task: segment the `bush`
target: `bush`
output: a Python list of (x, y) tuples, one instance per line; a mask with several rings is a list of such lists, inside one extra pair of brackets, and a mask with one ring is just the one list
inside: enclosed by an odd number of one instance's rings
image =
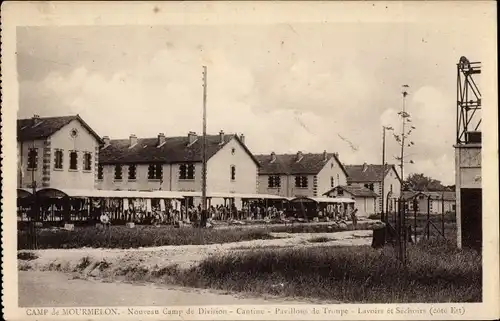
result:
[(313, 243), (323, 243), (327, 242), (332, 241), (332, 239), (327, 237), (314, 237), (316, 238), (312, 238), (308, 240), (308, 242)]
[[(55, 248), (79, 248), (83, 247), (104, 248), (132, 248), (158, 246), (173, 245), (191, 245), (214, 244), (245, 241), (256, 239), (270, 239), (272, 238), (266, 230), (262, 229), (251, 229), (247, 228), (233, 229), (209, 229), (187, 228), (159, 227), (145, 226), (133, 228), (127, 228), (123, 226), (113, 226), (108, 230), (97, 229), (93, 227), (81, 228), (77, 228), (73, 231), (61, 230), (37, 230), (37, 236), (38, 248), (42, 249)], [(27, 231), (18, 231), (18, 250), (31, 248)]]
[(199, 276), (195, 285), (186, 280), (183, 285), (200, 286), (229, 290), (276, 294), (297, 297), (311, 297), (348, 302), (383, 303), (412, 302), (481, 302), (482, 281), (481, 255), (471, 250), (461, 252), (447, 244), (428, 244), (409, 246), (407, 269), (402, 269), (397, 261), (394, 248), (388, 247), (378, 250), (367, 247), (328, 247), (300, 249), (255, 250), (208, 258), (197, 267), (192, 269), (191, 274)]
[(30, 260), (34, 260), (38, 258), (38, 256), (32, 252), (18, 252), (18, 254), (17, 256), (19, 260), (30, 261)]

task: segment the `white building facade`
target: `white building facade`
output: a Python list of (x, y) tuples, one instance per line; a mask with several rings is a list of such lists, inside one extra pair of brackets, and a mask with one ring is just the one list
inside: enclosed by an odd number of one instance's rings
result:
[(96, 185), (98, 156), (101, 139), (77, 114), (76, 116), (49, 117), (41, 118), (37, 115), (30, 119), (18, 119), (17, 124), (18, 180), (18, 188), (32, 188), (34, 183), (36, 188), (75, 189), (94, 189)]

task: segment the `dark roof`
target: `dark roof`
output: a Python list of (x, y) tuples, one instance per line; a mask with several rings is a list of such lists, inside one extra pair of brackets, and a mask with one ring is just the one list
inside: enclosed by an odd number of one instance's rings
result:
[[(384, 169), (383, 170), (384, 165), (372, 164), (368, 164), (364, 165), (345, 165), (348, 175), (347, 182), (377, 182), (381, 181), (382, 174)], [(386, 166), (384, 178), (390, 170), (394, 170), (399, 180), (399, 175), (395, 169), (395, 165), (391, 164), (387, 164)]]
[(17, 141), (25, 141), (41, 139), (49, 137), (74, 120), (78, 120), (99, 142), (102, 142), (101, 138), (92, 129), (79, 115), (73, 115), (69, 116), (49, 117), (38, 117), (36, 126), (33, 118), (25, 119), (17, 119)]
[(373, 191), (363, 186), (359, 186), (351, 185), (350, 186), (346, 185), (340, 185), (332, 189), (323, 194), (323, 195), (327, 195), (334, 190), (339, 189), (341, 189), (351, 194), (356, 197), (378, 197), (378, 194), (377, 194)]
[(272, 154), (262, 155), (255, 155), (261, 166), (259, 174), (263, 175), (294, 174), (316, 174), (320, 172), (327, 162), (329, 160), (333, 157), (347, 176), (347, 173), (343, 165), (334, 153), (327, 153), (327, 158), (325, 162), (324, 153), (304, 153), (300, 162), (297, 162), (297, 154), (276, 154), (276, 160), (272, 162)]
[(404, 191), (403, 193), (403, 197), (406, 201), (407, 200), (411, 199), (420, 195), (423, 195), (427, 197), (431, 196), (431, 199), (440, 200), (443, 198), (443, 194), (445, 200), (454, 201), (456, 200), (456, 195), (454, 191)]
[[(99, 162), (102, 164), (152, 163), (170, 163), (193, 162), (202, 162), (202, 137), (198, 135), (198, 138), (192, 145), (188, 146), (188, 136), (180, 137), (165, 137), (165, 143), (158, 147), (158, 138), (137, 138), (137, 144), (133, 147), (129, 149), (129, 139), (110, 140), (110, 145), (102, 148), (99, 153)], [(214, 155), (232, 139), (236, 139), (258, 166), (259, 163), (244, 144), (243, 144), (238, 136), (233, 134), (225, 134), (224, 144), (220, 144), (220, 135), (207, 135), (207, 159), (209, 159)]]

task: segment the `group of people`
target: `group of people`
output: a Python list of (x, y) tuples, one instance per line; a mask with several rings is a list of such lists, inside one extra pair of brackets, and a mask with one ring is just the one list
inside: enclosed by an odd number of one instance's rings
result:
[[(206, 214), (203, 213), (201, 205), (195, 206), (192, 205), (187, 207), (181, 205), (180, 210), (169, 207), (162, 211), (158, 208), (154, 207), (150, 213), (125, 211), (118, 219), (128, 222), (133, 222), (137, 224), (150, 224), (154, 225), (173, 224), (179, 222), (200, 224), (204, 225), (208, 221), (212, 220), (223, 221), (253, 219), (253, 220), (266, 219), (285, 219), (286, 214), (283, 209), (279, 209), (275, 206), (265, 206), (259, 203), (247, 203), (239, 210), (233, 202), (229, 205), (211, 205), (207, 210)], [(349, 210), (335, 206), (319, 209), (315, 216), (319, 219), (323, 219), (337, 221), (343, 221), (351, 220), (354, 224), (357, 222), (356, 209)], [(107, 213), (102, 212), (98, 220), (103, 224), (109, 226), (111, 219)], [(296, 211), (294, 216), (300, 217), (300, 211)]]

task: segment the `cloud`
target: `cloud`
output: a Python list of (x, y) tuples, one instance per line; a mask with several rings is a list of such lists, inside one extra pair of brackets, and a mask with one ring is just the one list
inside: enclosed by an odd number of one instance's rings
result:
[[(153, 33), (148, 37), (156, 41), (141, 41), (139, 32), (129, 43), (111, 37), (98, 35), (110, 29), (98, 30), (89, 36), (82, 30), (74, 46), (60, 46), (64, 51), (48, 65), (43, 64), (52, 54), (51, 48), (67, 37), (54, 37), (49, 44), (31, 45), (45, 33), (40, 31), (20, 49), (38, 48), (32, 53), (24, 53), (24, 64), (35, 59), (43, 72), (33, 72), (37, 77), (20, 76), (20, 117), (29, 117), (35, 113), (44, 116), (79, 113), (99, 134), (121, 139), (133, 133), (141, 137), (152, 137), (163, 131), (167, 135), (186, 135), (188, 131), (202, 132), (202, 65), (208, 66), (208, 132), (215, 133), (222, 129), (228, 132), (245, 133), (249, 147), (254, 153), (287, 152), (321, 152), (325, 150), (339, 152), (344, 163), (381, 163), (382, 125), (391, 125), (398, 131), (400, 122), (397, 116), (401, 103), (398, 87), (403, 74), (414, 78), (412, 92), (408, 99), (408, 108), (416, 128), (411, 138), (416, 144), (407, 150), (415, 164), (407, 167), (404, 172), (421, 172), (449, 183), (453, 181), (454, 100), (453, 69), (443, 71), (426, 60), (425, 71), (416, 63), (408, 63), (402, 73), (400, 63), (402, 52), (396, 44), (390, 45), (397, 51), (391, 52), (377, 36), (370, 41), (363, 40), (366, 29), (359, 30), (348, 39), (329, 42), (324, 39), (337, 39), (337, 27), (318, 29), (307, 26), (294, 26), (296, 37), (288, 29), (285, 44), (280, 44), (273, 28), (266, 29), (268, 43), (252, 40), (255, 28), (235, 31), (233, 37), (221, 37), (218, 32), (195, 29), (185, 41), (187, 32), (170, 30), (167, 35)], [(387, 140), (387, 161), (393, 163), (400, 150), (390, 135)], [(64, 58), (64, 66), (59, 69), (54, 62)], [(135, 43), (137, 49), (123, 51)], [(198, 38), (213, 39), (205, 43)], [(353, 151), (349, 142), (359, 148)], [(384, 28), (379, 34), (388, 35)], [(438, 52), (448, 52), (441, 47)], [(167, 37), (170, 45), (165, 44)]]

